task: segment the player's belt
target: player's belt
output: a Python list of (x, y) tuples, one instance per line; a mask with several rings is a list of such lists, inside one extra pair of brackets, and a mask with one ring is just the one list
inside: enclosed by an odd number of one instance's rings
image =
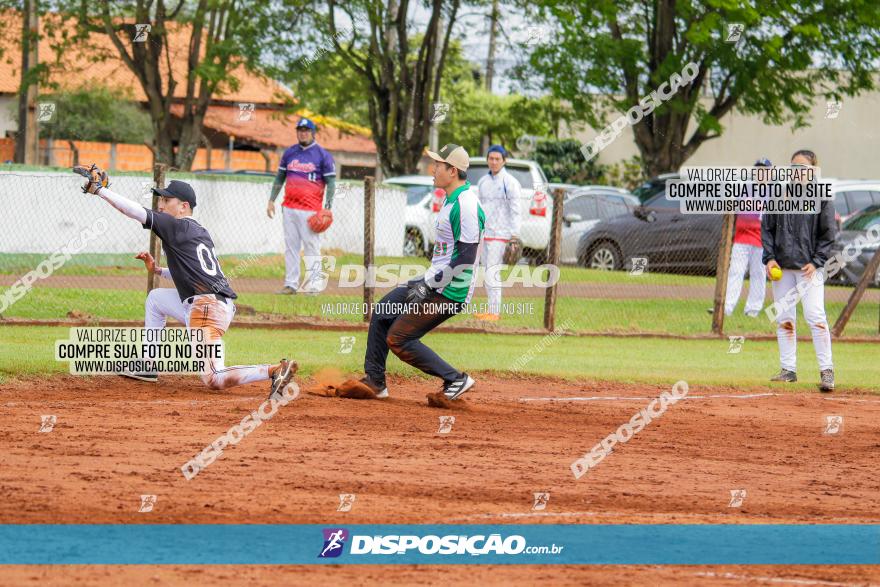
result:
[(186, 299), (184, 303), (188, 304), (192, 304), (194, 302), (194, 298), (200, 295), (206, 295), (213, 296), (219, 301), (226, 303), (228, 300), (228, 298), (222, 294), (216, 293), (218, 294), (197, 294)]

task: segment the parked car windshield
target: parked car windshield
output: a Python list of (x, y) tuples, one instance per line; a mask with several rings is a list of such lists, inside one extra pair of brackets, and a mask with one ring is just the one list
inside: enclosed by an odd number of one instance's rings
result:
[[(534, 185), (530, 167), (524, 166), (520, 166), (506, 165), (505, 170), (520, 182), (522, 189), (534, 189)], [(467, 171), (468, 180), (472, 185), (476, 186), (478, 182), (483, 176), (488, 174), (489, 170), (487, 164), (472, 164)]]
[(842, 228), (845, 230), (866, 230), (876, 224), (880, 223), (880, 206), (871, 206), (856, 215), (844, 223)]
[(415, 205), (420, 203), (427, 193), (433, 190), (433, 186), (425, 186), (419, 185), (417, 186), (410, 186), (406, 187), (407, 191), (407, 206)]
[(648, 181), (634, 189), (632, 193), (643, 203), (652, 197), (657, 194), (657, 192), (663, 190), (663, 184), (651, 181)]

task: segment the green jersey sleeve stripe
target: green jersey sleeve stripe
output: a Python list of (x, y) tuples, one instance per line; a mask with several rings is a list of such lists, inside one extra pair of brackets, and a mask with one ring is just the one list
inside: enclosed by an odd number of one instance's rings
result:
[(457, 198), (452, 206), (449, 219), (453, 235), (453, 241), (459, 241), (461, 234), (461, 217), (460, 202)]

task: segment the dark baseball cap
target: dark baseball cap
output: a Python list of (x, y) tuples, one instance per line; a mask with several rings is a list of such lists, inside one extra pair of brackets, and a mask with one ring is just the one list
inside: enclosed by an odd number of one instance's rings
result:
[(196, 207), (196, 196), (192, 187), (187, 183), (177, 180), (171, 180), (166, 188), (152, 188), (152, 192), (157, 195), (170, 198), (175, 198), (189, 203), (191, 208)]
[(499, 144), (491, 145), (487, 151), (487, 155), (495, 152), (499, 153), (505, 160), (508, 156), (508, 152), (503, 146)]

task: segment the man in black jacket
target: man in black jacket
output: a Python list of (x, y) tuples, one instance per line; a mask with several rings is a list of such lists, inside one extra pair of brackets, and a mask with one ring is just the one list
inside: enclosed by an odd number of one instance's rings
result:
[[(820, 371), (820, 391), (834, 390), (834, 381), (830, 333), (824, 306), (824, 271), (820, 271), (828, 260), (837, 231), (833, 201), (821, 201), (819, 214), (764, 214), (762, 221), (763, 262), (771, 279), (773, 268), (782, 270), (782, 277), (772, 282), (774, 304), (767, 309), (768, 316), (776, 319), (781, 369), (770, 381), (796, 382), (796, 301), (801, 300), (805, 319), (810, 327)], [(816, 155), (809, 151), (797, 151), (792, 158), (792, 165), (817, 166)]]

